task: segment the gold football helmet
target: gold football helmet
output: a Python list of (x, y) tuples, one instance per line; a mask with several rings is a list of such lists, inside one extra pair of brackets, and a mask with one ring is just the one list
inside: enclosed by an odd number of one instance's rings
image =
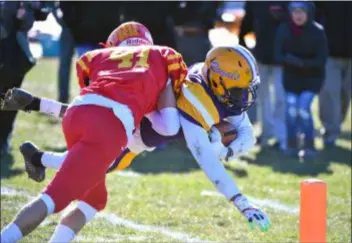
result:
[(204, 77), (206, 77), (209, 87), (220, 102), (225, 105), (230, 112), (235, 113), (240, 113), (247, 110), (255, 101), (256, 97), (256, 90), (260, 82), (259, 74), (256, 60), (251, 53), (247, 49), (240, 45), (235, 46), (231, 46), (214, 47), (208, 52), (204, 63), (203, 72)]

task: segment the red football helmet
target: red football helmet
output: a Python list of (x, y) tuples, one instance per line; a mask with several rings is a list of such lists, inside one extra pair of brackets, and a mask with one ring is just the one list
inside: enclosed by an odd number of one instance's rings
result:
[(109, 36), (106, 43), (106, 46), (126, 46), (147, 45), (153, 45), (153, 40), (150, 31), (143, 25), (137, 22), (127, 22), (122, 24), (112, 31), (112, 32)]

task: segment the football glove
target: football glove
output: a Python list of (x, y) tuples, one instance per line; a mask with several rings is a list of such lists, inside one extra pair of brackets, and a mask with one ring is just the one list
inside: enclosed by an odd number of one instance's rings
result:
[(261, 210), (253, 205), (251, 205), (246, 197), (240, 194), (238, 194), (233, 201), (238, 210), (242, 213), (242, 215), (246, 217), (248, 221), (249, 225), (252, 231), (254, 229), (256, 225), (260, 228), (261, 231), (268, 231), (271, 225), (271, 223), (269, 217)]
[(0, 101), (0, 110), (5, 111), (11, 111), (22, 110), (27, 111), (26, 107), (32, 103), (34, 99), (33, 95), (30, 93), (22, 89), (18, 88), (14, 88), (7, 91), (4, 96)]

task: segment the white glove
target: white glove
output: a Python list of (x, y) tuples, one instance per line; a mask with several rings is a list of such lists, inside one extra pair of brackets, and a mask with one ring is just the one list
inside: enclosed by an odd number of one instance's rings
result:
[(269, 217), (261, 210), (253, 205), (251, 205), (246, 197), (241, 194), (238, 194), (233, 201), (238, 210), (246, 217), (249, 223), (251, 229), (255, 229), (255, 224), (258, 225), (262, 232), (263, 231), (268, 231), (271, 225), (271, 223)]

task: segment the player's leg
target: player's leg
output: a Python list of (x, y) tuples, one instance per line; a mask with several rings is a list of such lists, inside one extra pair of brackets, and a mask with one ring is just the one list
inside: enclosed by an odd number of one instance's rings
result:
[[(53, 212), (57, 213), (63, 209), (73, 200), (78, 198), (96, 185), (105, 178), (105, 174), (113, 158), (117, 157), (126, 143), (126, 136), (124, 127), (120, 121), (116, 118), (110, 110), (104, 108), (92, 106), (83, 106), (85, 107), (73, 108), (65, 118), (63, 126), (65, 135), (69, 148), (69, 152), (65, 161), (53, 180), (44, 191), (40, 199), (33, 202), (28, 206), (21, 210), (21, 212), (11, 224), (2, 231), (1, 236), (2, 242), (13, 242), (18, 240), (23, 236), (29, 233), (39, 225), (45, 218), (47, 214)], [(13, 227), (17, 230), (18, 239), (13, 240)], [(79, 136), (71, 136), (70, 133), (74, 133)]]
[[(75, 210), (62, 221), (55, 232), (52, 238), (52, 242), (68, 242), (72, 240), (75, 235), (95, 213), (95, 212), (104, 208), (107, 200), (107, 194), (105, 186), (105, 174), (114, 157), (118, 157), (127, 142), (124, 126), (122, 124), (109, 109), (93, 106), (77, 107), (78, 111), (77, 116), (81, 122), (73, 124), (72, 129), (76, 126), (82, 126), (82, 122), (86, 122), (90, 117), (90, 121), (82, 132), (82, 138), (71, 147), (68, 142), (69, 151), (64, 163), (56, 175), (53, 181), (44, 192), (52, 197), (55, 202), (55, 211), (60, 210), (67, 206), (73, 199), (79, 199), (83, 197), (93, 189), (94, 194), (89, 204), (80, 204), (79, 211)], [(71, 126), (66, 124), (66, 116), (69, 124), (70, 116), (73, 112), (69, 110), (65, 117), (63, 125), (65, 133), (66, 139), (71, 140), (67, 137), (68, 131)], [(96, 130), (99, 126), (100, 130)], [(71, 117), (75, 117), (76, 114)]]
[(63, 117), (64, 114), (68, 106), (67, 104), (64, 104), (51, 99), (41, 98), (35, 96), (29, 92), (23, 89), (18, 88), (14, 88), (7, 91), (3, 98), (1, 99), (0, 104), (0, 109), (6, 111), (15, 111), (19, 110), (30, 111), (36, 111), (56, 117), (56, 118)]
[(5, 243), (11, 243), (16, 242), (34, 230), (46, 217), (54, 212), (55, 205), (52, 199), (46, 194), (42, 194), (42, 195), (35, 199), (31, 202), (22, 208), (13, 221), (8, 225), (1, 231), (1, 238), (0, 242)]
[(105, 208), (107, 201), (107, 193), (105, 184), (105, 180), (103, 180), (82, 197), (82, 199), (78, 204), (76, 208), (72, 210), (69, 214), (62, 218), (60, 223), (57, 227), (50, 241), (51, 242), (70, 242), (77, 234), (87, 223), (93, 219), (97, 212), (102, 210)]
[(25, 168), (29, 178), (30, 178), (37, 182), (42, 182), (45, 178), (45, 169), (50, 168), (55, 170), (59, 170), (67, 155), (67, 151), (62, 153), (46, 152), (41, 151), (36, 145), (30, 142), (24, 142), (20, 147), (20, 151), (24, 159), (25, 164)]

